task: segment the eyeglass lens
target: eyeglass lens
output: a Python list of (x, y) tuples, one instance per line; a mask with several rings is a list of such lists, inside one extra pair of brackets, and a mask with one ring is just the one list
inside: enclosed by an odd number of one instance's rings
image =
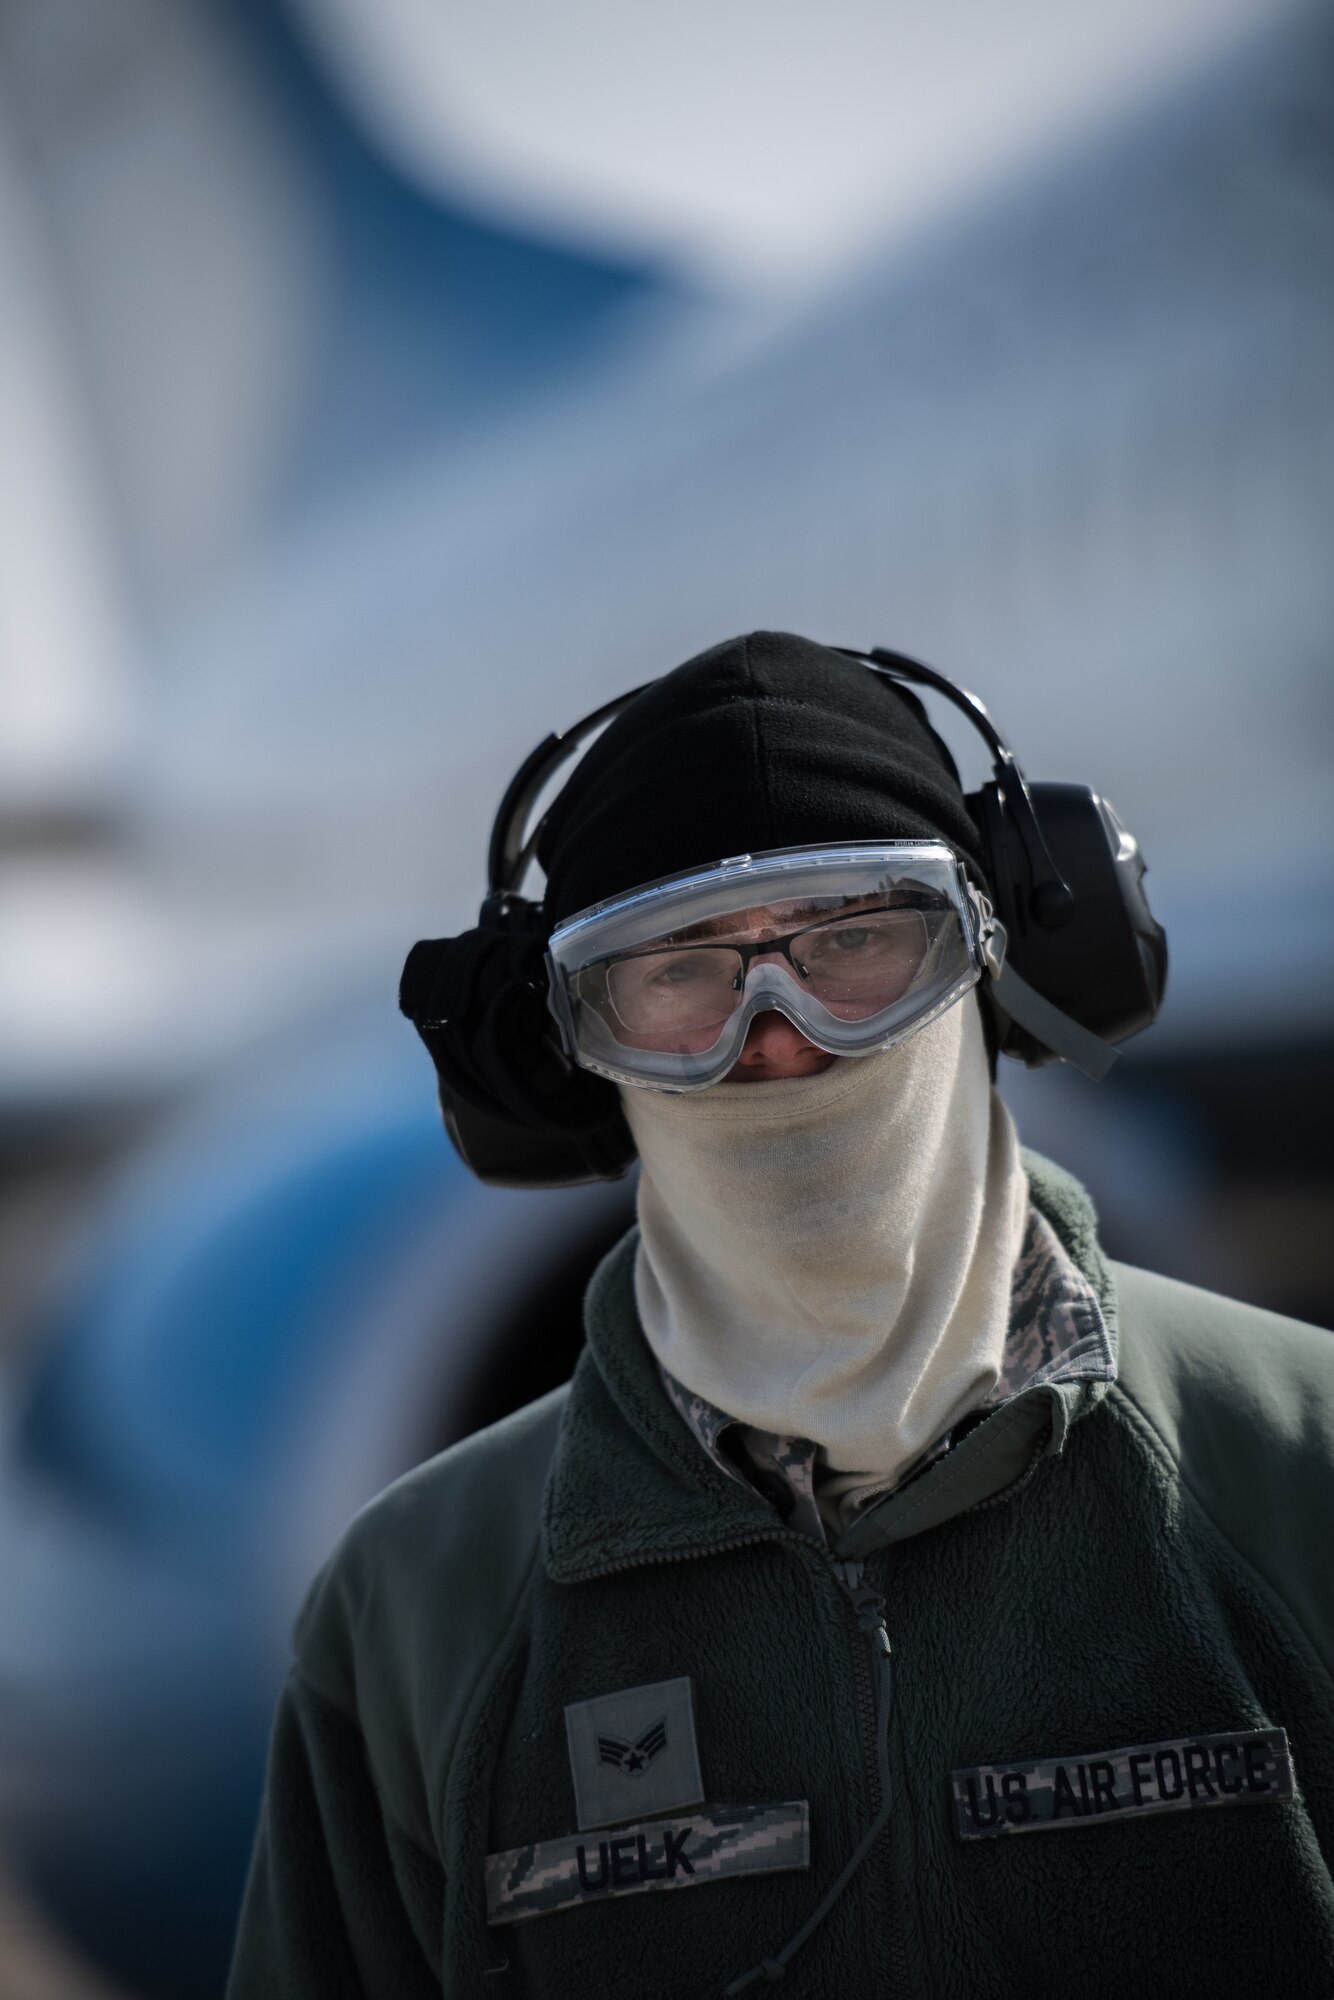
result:
[[(775, 947), (772, 960), (791, 975), (794, 967), (802, 987), (838, 1018), (851, 1021), (869, 1018), (904, 997), (927, 958), (933, 927), (918, 909), (892, 909), (832, 919), (804, 929), (790, 940), (791, 962)], [(719, 1029), (743, 1002), (746, 960), (736, 947), (703, 945), (632, 955), (593, 969), (605, 982), (605, 995), (621, 1032), (641, 1047), (671, 1047)], [(582, 996), (598, 1005), (597, 994), (581, 981)]]

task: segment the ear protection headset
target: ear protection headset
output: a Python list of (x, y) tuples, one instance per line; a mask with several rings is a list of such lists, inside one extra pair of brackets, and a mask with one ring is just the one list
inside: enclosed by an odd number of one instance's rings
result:
[[(1144, 863), (1138, 845), (1103, 799), (1088, 786), (1053, 782), (1028, 783), (981, 700), (930, 668), (894, 651), (835, 649), (894, 682), (932, 688), (962, 711), (992, 752), (993, 777), (965, 801), (980, 832), (993, 907), (1006, 933), (1006, 949), (978, 990), (1001, 1052), (1033, 1067), (1064, 1059), (1098, 1079), (1116, 1059), (1116, 1045), (1151, 1024), (1162, 1002), (1167, 972), (1166, 936), (1150, 911), (1143, 888)], [(446, 1128), (464, 1163), (488, 1185), (556, 1188), (623, 1176), (634, 1159), (634, 1147), (613, 1086), (607, 1085), (607, 1121), (594, 1129), (559, 1131), (481, 1110), (448, 1082), (442, 1070), (439, 1095)], [(555, 773), (601, 728), (644, 691), (641, 686), (607, 703), (564, 731), (547, 736), (515, 773), (499, 805), (488, 848), (488, 891), (479, 916), (480, 932), (545, 937), (542, 907), (520, 893), (543, 826), (527, 826), (536, 801)], [(421, 956), (435, 945), (418, 944), (405, 971), (400, 1003), (440, 1066), (436, 1042), (448, 1023), (432, 1016)], [(549, 1057), (563, 1062), (551, 1023)]]

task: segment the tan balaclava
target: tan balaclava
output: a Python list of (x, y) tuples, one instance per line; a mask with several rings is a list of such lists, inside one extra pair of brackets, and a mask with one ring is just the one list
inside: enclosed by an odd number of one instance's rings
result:
[(1001, 1377), (1012, 1274), (1026, 1221), (1027, 1187), (1010, 1113), (991, 1085), (977, 998), (972, 991), (934, 1022), (892, 1050), (841, 1060), (813, 1077), (718, 1085), (685, 1095), (624, 1088), (621, 1100), (642, 1160), (635, 1293), (648, 1341), (660, 1363), (684, 1386), (755, 1430), (815, 1441), (828, 1472), (820, 1497), (845, 1517), (860, 1501), (894, 1483), (954, 1422), (987, 1398)]

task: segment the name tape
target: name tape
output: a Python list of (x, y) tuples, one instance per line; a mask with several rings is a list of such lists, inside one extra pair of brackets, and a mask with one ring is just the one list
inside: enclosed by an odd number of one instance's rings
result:
[(685, 1888), (732, 1876), (804, 1868), (809, 1866), (809, 1806), (805, 1800), (766, 1805), (705, 1806), (694, 1812), (593, 1833), (558, 1837), (485, 1857), (487, 1922), (494, 1926), (628, 1894)]
[(951, 1781), (959, 1838), (976, 1839), (1178, 1811), (1278, 1802), (1293, 1798), (1293, 1773), (1286, 1731), (1280, 1728), (1179, 1739), (1076, 1757), (986, 1765), (954, 1772)]

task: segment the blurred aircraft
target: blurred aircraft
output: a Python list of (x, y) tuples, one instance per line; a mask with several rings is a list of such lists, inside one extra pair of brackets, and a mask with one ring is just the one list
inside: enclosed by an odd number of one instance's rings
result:
[(568, 1376), (578, 1352), (583, 1278), (631, 1218), (625, 1187), (495, 1198), (477, 1186), (444, 1144), (423, 1058), (387, 1015), (308, 1023), (183, 1108), (123, 1182), (45, 1329), (34, 1374), (12, 1418), (0, 1478), (0, 1821), (9, 1851), (51, 1918), (134, 1992), (188, 2000), (220, 1991), (258, 1796), (268, 1724), (295, 1608), (342, 1522), (401, 1470)]
[[(33, 1107), (152, 1098), (325, 992), (356, 987), (409, 936), (465, 918), (476, 892), (490, 808), (531, 739), (720, 635), (760, 623), (914, 651), (981, 689), (1038, 776), (1081, 768), (1144, 836), (1175, 942), (1173, 1000), (1157, 1039), (1322, 1032), (1331, 880), (1327, 743), (1331, 412), (1327, 23), (1316, 9), (1284, 10), (1244, 43), (1080, 143), (808, 296), (724, 298), (651, 261), (611, 258), (484, 220), (393, 172), (351, 124), (280, 10), (251, 0), (226, 14), (193, 5), (113, 72), (158, 80), (120, 102), (116, 141), (137, 172), (112, 202), (90, 137), (71, 164), (49, 135), (71, 116), (51, 83), (22, 139), (56, 307), (75, 317), (126, 579), (104, 621), (119, 709), (101, 775), (17, 808), (0, 874), (0, 1101)], [(21, 655), (33, 706), (59, 679), (43, 631)], [(1233, 921), (1238, 895), (1265, 898), (1265, 952)], [(1291, 842), (1276, 872), (1250, 832), (1280, 815)], [(14, 512), (14, 586), (34, 515), (30, 482)], [(173, 110), (189, 87), (206, 108), (192, 123)], [(77, 596), (91, 559), (41, 606)], [(86, 672), (66, 707), (94, 712)]]
[[(1299, 8), (1089, 138), (802, 299), (730, 301), (650, 260), (529, 233), (416, 185), (369, 145), (281, 11), (185, 9), (140, 74), (208, 72), (211, 110), (190, 145), (214, 144), (233, 207), (209, 236), (181, 228), (182, 270), (230, 272), (230, 301), (173, 273), (120, 326), (84, 334), (111, 378), (208, 431), (167, 479), (132, 424), (104, 443), (126, 497), (123, 570), (151, 611), (156, 689), (102, 769), (15, 811), (0, 894), (0, 941), (12, 967), (0, 1095), (32, 1119), (152, 1111), (135, 1164), (29, 1337), (30, 1373), (14, 1382), (0, 1486), (0, 1825), (27, 1877), (73, 1935), (145, 1995), (217, 1994), (253, 1817), (268, 1717), (300, 1588), (351, 1511), (397, 1471), (569, 1371), (583, 1275), (627, 1215), (625, 1189), (525, 1198), (476, 1189), (441, 1139), (425, 1059), (392, 1008), (404, 945), (473, 918), (490, 815), (511, 768), (544, 732), (728, 632), (762, 623), (914, 650), (979, 688), (1033, 774), (1095, 782), (1145, 842), (1175, 958), (1169, 1010), (1123, 1086), (1098, 1099), (1060, 1076), (1010, 1079), (1026, 1125), (1082, 1172), (1132, 1249), (1178, 1257), (1200, 1174), (1192, 1132), (1135, 1087), (1162, 1052), (1328, 1053), (1330, 846), (1324, 737), (1334, 591), (1325, 528), (1334, 478), (1329, 23)], [(40, 153), (28, 161), (34, 225), (89, 319), (110, 287), (87, 236), (94, 168)], [(184, 316), (212, 355), (239, 339), (247, 365), (218, 372), (218, 413), (195, 417), (190, 382), (135, 361), (136, 327), (161, 361)], [(135, 620), (111, 602), (117, 660)]]

